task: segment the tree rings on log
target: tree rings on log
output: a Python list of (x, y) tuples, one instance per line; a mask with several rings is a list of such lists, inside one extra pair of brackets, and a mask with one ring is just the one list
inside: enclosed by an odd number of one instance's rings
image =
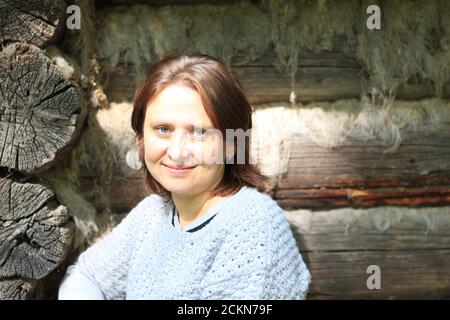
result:
[(6, 47), (0, 54), (0, 166), (18, 170), (29, 174), (45, 171), (69, 151), (78, 140), (86, 114), (86, 109), (80, 92), (77, 86), (65, 79), (61, 71), (43, 51), (33, 45), (14, 43)]
[(32, 44), (41, 47), (56, 43), (62, 38), (65, 28), (66, 5), (64, 1), (60, 0), (2, 0), (0, 3), (0, 44), (4, 44), (10, 42), (23, 42)]
[(26, 281), (19, 279), (8, 279), (6, 280), (0, 280), (0, 300), (25, 300), (29, 298), (32, 290), (32, 284)]
[(47, 186), (35, 181), (16, 181), (11, 178), (0, 178), (0, 281), (13, 277), (20, 277), (32, 279), (40, 279), (46, 276), (60, 264), (66, 256), (70, 248), (73, 232), (66, 207), (57, 203), (54, 192)]

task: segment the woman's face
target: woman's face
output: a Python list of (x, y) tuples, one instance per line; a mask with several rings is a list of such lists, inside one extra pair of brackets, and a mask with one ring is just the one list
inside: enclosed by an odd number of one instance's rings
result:
[(222, 179), (224, 171), (224, 155), (223, 139), (219, 130), (214, 129), (213, 125), (206, 113), (200, 97), (196, 90), (180, 85), (171, 85), (162, 90), (147, 106), (144, 124), (144, 135), (145, 163), (151, 175), (167, 190), (180, 196), (191, 196), (207, 191), (213, 191)]

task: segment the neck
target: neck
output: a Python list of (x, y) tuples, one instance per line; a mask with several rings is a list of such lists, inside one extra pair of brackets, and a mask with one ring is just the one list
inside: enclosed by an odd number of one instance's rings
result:
[(211, 192), (204, 192), (194, 196), (188, 195), (181, 195), (172, 193), (172, 198), (179, 215), (181, 227), (190, 223), (209, 209), (209, 201), (211, 196)]

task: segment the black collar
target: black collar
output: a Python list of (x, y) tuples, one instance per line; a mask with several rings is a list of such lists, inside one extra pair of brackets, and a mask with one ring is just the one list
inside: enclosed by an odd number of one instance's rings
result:
[[(196, 227), (189, 230), (186, 231), (188, 232), (194, 232), (201, 229), (202, 228), (208, 224), (216, 215), (215, 213), (214, 215), (204, 222)], [(175, 216), (176, 212), (176, 209), (174, 205), (172, 215), (172, 225), (175, 226), (174, 223)]]

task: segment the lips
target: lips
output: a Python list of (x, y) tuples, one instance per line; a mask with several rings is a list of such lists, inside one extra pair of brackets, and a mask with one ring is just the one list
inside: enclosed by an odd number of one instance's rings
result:
[(186, 173), (191, 171), (197, 166), (176, 166), (167, 164), (163, 164), (163, 165), (169, 172), (173, 174), (177, 174)]
[(162, 164), (168, 168), (178, 170), (191, 169), (197, 167), (193, 165), (191, 166), (184, 166), (182, 167), (178, 166), (174, 166), (167, 164)]

